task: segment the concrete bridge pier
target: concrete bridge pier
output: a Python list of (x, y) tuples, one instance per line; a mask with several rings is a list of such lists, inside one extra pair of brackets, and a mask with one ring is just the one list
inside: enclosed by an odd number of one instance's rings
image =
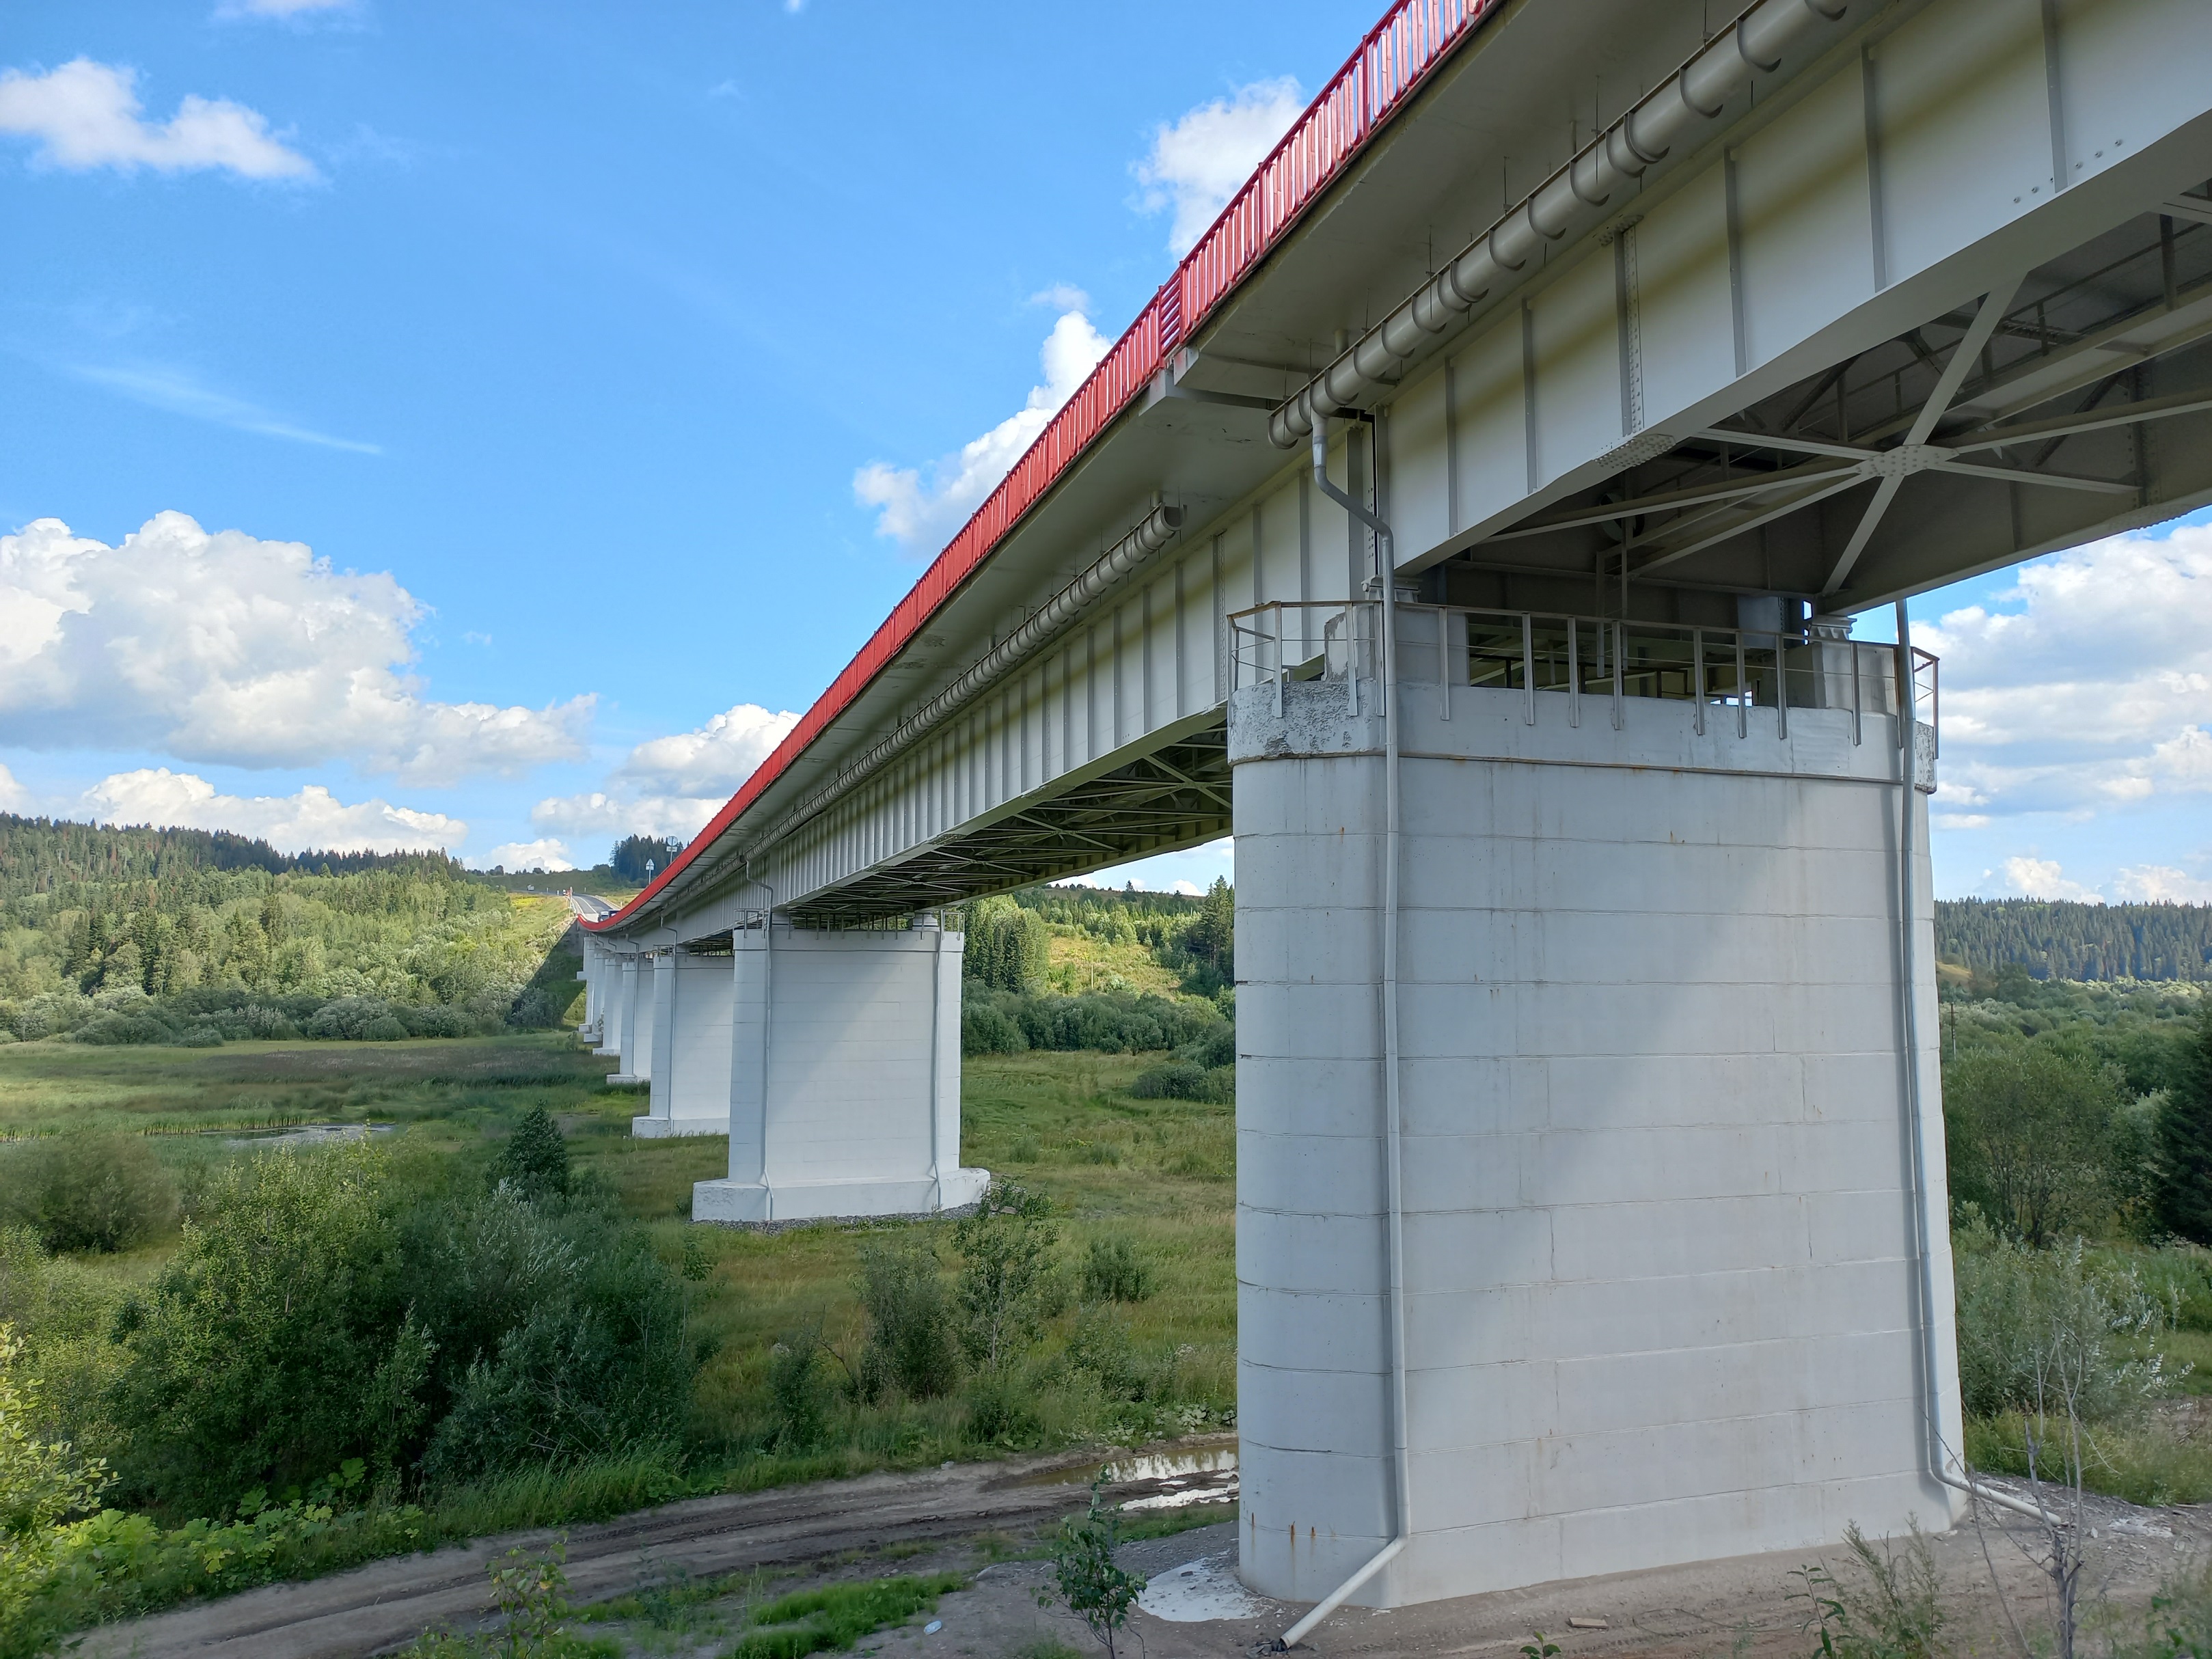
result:
[(619, 1054), (620, 1019), (623, 955), (612, 946), (586, 932), (584, 969), (587, 984), (587, 1012), (586, 1023), (579, 1035), (591, 1040), (592, 1054), (607, 1057)]
[(585, 1009), (577, 1036), (597, 1053), (604, 1051), (605, 1030), (605, 1003), (606, 965), (609, 955), (605, 946), (594, 935), (578, 927), (582, 962), (576, 976), (584, 987)]
[(733, 1064), (732, 1012), (737, 993), (732, 953), (714, 951), (714, 941), (667, 948), (653, 959), (651, 979), (653, 1001), (647, 1112), (632, 1119), (632, 1135), (641, 1138), (726, 1134), (729, 1123), (730, 1080)]
[(931, 1212), (969, 1204), (982, 1194), (988, 1172), (958, 1166), (962, 935), (944, 930), (930, 915), (908, 929), (809, 930), (777, 917), (735, 929), (726, 1122), (730, 1137), (730, 1176), (695, 1185), (694, 1220), (744, 1222)]
[(654, 957), (648, 951), (633, 951), (622, 955), (613, 986), (610, 1017), (611, 1026), (605, 1047), (619, 1058), (617, 1070), (606, 1079), (610, 1085), (632, 1085), (650, 1080), (653, 1009), (653, 995)]
[[(1946, 1227), (1936, 1212), (1925, 1314), (1907, 1065), (1917, 1069), (1920, 1151), (1933, 1191), (1944, 1187), (1925, 823), (1929, 730), (1900, 751), (1890, 650), (1820, 640), (1783, 708), (1742, 704), (1713, 690), (1743, 658), (1721, 629), (1699, 636), (1717, 668), (1702, 696), (1681, 695), (1689, 659), (1628, 635), (1629, 673), (1589, 653), (1573, 672), (1546, 674), (1544, 623), (1402, 606), (1401, 663), (1450, 665), (1401, 682), (1400, 1021), (1402, 1396), (1395, 1363), (1380, 927), (1386, 845), (1380, 687), (1331, 677), (1239, 689), (1229, 708), (1237, 868), (1239, 1394), (1244, 1580), (1269, 1595), (1314, 1601), (1333, 1591), (1410, 1523), (1405, 1547), (1350, 1600), (1380, 1607), (1680, 1562), (1832, 1544), (1854, 1520), (1872, 1534), (1951, 1525), (1964, 1499), (1929, 1474), (1931, 1443), (1962, 1449)], [(1899, 805), (1913, 812), (1916, 1053), (1902, 1039)], [(1466, 684), (1468, 630), (1507, 638), (1490, 685)], [(1578, 649), (1625, 637), (1584, 618)]]

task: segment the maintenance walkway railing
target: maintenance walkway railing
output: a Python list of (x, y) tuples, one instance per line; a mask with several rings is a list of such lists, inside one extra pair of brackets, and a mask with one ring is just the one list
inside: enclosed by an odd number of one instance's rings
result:
[[(1787, 738), (1791, 708), (1848, 710), (1853, 744), (1861, 742), (1865, 718), (1895, 714), (1909, 677), (1914, 721), (1936, 732), (1939, 710), (1938, 659), (1915, 647), (1909, 672), (1894, 646), (1854, 641), (1819, 627), (1764, 630), (1718, 628), (1567, 614), (1399, 603), (1399, 682), (1434, 684), (1446, 690), (1440, 712), (1450, 718), (1449, 687), (1462, 686), (1520, 692), (1526, 722), (1537, 723), (1540, 703), (1555, 696), (1571, 726), (1581, 724), (1586, 703), (1606, 712), (1619, 730), (1628, 698), (1688, 702), (1700, 736), (1715, 718), (1747, 737), (1756, 712), (1771, 709), (1778, 736)], [(1231, 614), (1235, 686), (1276, 685), (1309, 678), (1346, 682), (1355, 703), (1379, 694), (1380, 604), (1365, 601), (1274, 601)]]

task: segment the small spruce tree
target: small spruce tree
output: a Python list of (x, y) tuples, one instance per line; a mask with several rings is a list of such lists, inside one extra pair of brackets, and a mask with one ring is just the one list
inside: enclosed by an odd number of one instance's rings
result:
[(2158, 1127), (2165, 1177), (2158, 1206), (2161, 1221), (2172, 1232), (2199, 1244), (2212, 1244), (2212, 1006), (2208, 1006), (2199, 1017), (2198, 1028), (2177, 1085), (2171, 1091)]
[(533, 1107), (516, 1127), (494, 1167), (495, 1179), (507, 1181), (532, 1200), (568, 1193), (570, 1182), (569, 1159), (564, 1139), (552, 1115), (543, 1105)]

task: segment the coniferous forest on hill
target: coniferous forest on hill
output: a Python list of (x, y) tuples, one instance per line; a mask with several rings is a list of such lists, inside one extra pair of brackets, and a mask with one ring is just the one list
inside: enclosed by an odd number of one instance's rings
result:
[(1988, 974), (2016, 963), (2038, 979), (2094, 981), (2201, 981), (2212, 979), (2212, 906), (2172, 903), (2096, 904), (2072, 901), (1966, 899), (1936, 902), (1936, 947), (1941, 959)]

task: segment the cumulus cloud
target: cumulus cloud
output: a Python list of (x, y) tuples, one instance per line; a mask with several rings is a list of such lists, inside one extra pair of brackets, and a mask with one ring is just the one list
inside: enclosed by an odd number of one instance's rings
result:
[(289, 797), (227, 796), (198, 775), (159, 768), (111, 775), (84, 793), (83, 805), (97, 822), (228, 830), (261, 838), (282, 852), (451, 850), (459, 846), (469, 832), (466, 823), (441, 813), (421, 811), (376, 799), (349, 805), (340, 801), (325, 786), (308, 785)]
[[(2154, 903), (2212, 903), (2212, 880), (2193, 878), (2182, 869), (2168, 866), (2144, 865), (2120, 868), (2111, 883), (2119, 901)], [(2067, 878), (2058, 860), (2014, 855), (2002, 861), (2006, 884), (2014, 892), (2031, 898), (2106, 903), (2106, 897), (2094, 885)]]
[(854, 477), (854, 489), (860, 503), (878, 509), (877, 533), (898, 542), (908, 552), (933, 553), (942, 546), (988, 495), (1106, 354), (1110, 343), (1095, 329), (1080, 309), (1061, 313), (1040, 351), (1044, 382), (1032, 388), (1022, 409), (928, 469), (898, 468), (878, 460), (860, 468)]
[(532, 809), (532, 825), (574, 835), (673, 836), (688, 841), (713, 817), (791, 730), (799, 718), (791, 711), (771, 712), (758, 705), (740, 703), (690, 732), (649, 739), (634, 748), (602, 790), (542, 799)]
[(303, 765), (337, 758), (415, 783), (441, 784), (484, 773), (510, 774), (583, 754), (593, 699), (587, 696), (540, 708), (433, 702), (406, 668), (413, 655), (410, 634), (425, 611), (390, 574), (337, 571), (301, 544), (258, 539), (240, 531), (209, 532), (185, 514), (163, 512), (112, 548), (47, 518), (0, 539), (0, 742), (43, 749), (71, 746), (158, 750), (186, 760), (250, 766)]
[(13, 69), (0, 72), (0, 131), (35, 139), (38, 161), (69, 171), (109, 167), (129, 173), (143, 166), (164, 173), (217, 169), (250, 179), (313, 179), (317, 171), (308, 160), (270, 133), (265, 116), (230, 100), (187, 94), (166, 125), (143, 119), (135, 70), (80, 58), (40, 76)]
[(0, 811), (24, 811), (29, 810), (32, 805), (29, 792), (25, 789), (4, 764), (0, 764)]
[(1189, 250), (1297, 118), (1306, 100), (1297, 80), (1287, 76), (1250, 83), (1156, 128), (1149, 154), (1132, 168), (1142, 189), (1139, 204), (1149, 214), (1172, 208), (1168, 248), (1178, 257)]
[(642, 789), (672, 794), (726, 798), (769, 755), (795, 726), (799, 716), (789, 711), (773, 713), (760, 706), (745, 702), (712, 717), (704, 726), (690, 732), (653, 738), (635, 747), (617, 775)]
[(2114, 885), (2121, 899), (2141, 902), (2212, 903), (2212, 879), (2194, 878), (2181, 869), (2163, 866), (2139, 866), (2121, 870)]
[(1942, 800), (1980, 820), (2037, 811), (2087, 816), (2154, 798), (2212, 789), (2212, 526), (2179, 526), (2166, 535), (2120, 536), (2023, 566), (1997, 608), (1967, 606), (1917, 630), (1917, 641), (1942, 658)]
[(2058, 861), (2018, 855), (2005, 859), (2003, 867), (2007, 885), (2013, 890), (2030, 898), (2104, 902), (2103, 896), (2085, 884), (2067, 879)]
[(547, 837), (526, 842), (507, 842), (494, 848), (479, 860), (471, 860), (477, 868), (486, 869), (496, 866), (514, 872), (543, 871), (548, 872), (570, 872), (577, 867), (565, 843), (561, 839)]

